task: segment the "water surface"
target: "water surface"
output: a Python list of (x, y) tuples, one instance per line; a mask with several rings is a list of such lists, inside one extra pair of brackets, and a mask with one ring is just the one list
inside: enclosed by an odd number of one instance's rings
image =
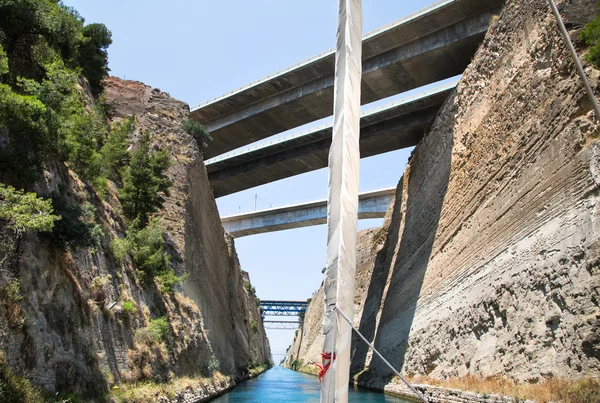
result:
[[(257, 378), (248, 381), (240, 384), (230, 392), (211, 401), (217, 403), (319, 403), (320, 385), (317, 377), (304, 374), (276, 366)], [(369, 391), (351, 389), (349, 395), (349, 403), (410, 403), (406, 400), (378, 393)]]

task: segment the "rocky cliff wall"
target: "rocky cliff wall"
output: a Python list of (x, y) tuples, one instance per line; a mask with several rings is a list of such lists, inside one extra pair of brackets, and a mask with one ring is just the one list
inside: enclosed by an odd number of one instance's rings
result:
[[(86, 206), (92, 213), (85, 216), (102, 234), (96, 246), (59, 245), (50, 236), (29, 234), (2, 258), (2, 270), (9, 270), (20, 286), (20, 295), (10, 297), (7, 287), (0, 289), (0, 346), (6, 363), (13, 373), (24, 376), (49, 393), (73, 393), (87, 400), (102, 401), (111, 386), (139, 380), (165, 382), (178, 377), (209, 376), (217, 370), (230, 378), (229, 383), (245, 377), (252, 366), (270, 363), (270, 351), (254, 296), (245, 291), (249, 278), (241, 271), (232, 240), (225, 236), (200, 153), (193, 139), (181, 130), (181, 121), (187, 117), (189, 110), (187, 105), (171, 98), (167, 94), (139, 83), (110, 78), (106, 86), (106, 104), (113, 121), (135, 114), (137, 129), (131, 141), (133, 149), (141, 131), (149, 131), (153, 148), (170, 150), (172, 160), (168, 175), (174, 183), (161, 212), (161, 226), (166, 235), (176, 274), (189, 276), (180, 289), (172, 295), (161, 291), (157, 284), (140, 275), (129, 257), (120, 262), (113, 253), (111, 239), (125, 236), (125, 226), (114, 185), (102, 199), (62, 163), (49, 168), (35, 190), (42, 196), (59, 195), (75, 208)], [(168, 326), (164, 334), (157, 336), (153, 321), (166, 317)]]
[(149, 131), (156, 145), (171, 150), (174, 162), (169, 171), (174, 183), (165, 204), (164, 224), (175, 253), (181, 260), (175, 263), (181, 273), (190, 274), (184, 285), (184, 294), (192, 299), (200, 309), (203, 332), (209, 347), (208, 351), (182, 354), (187, 357), (204, 357), (206, 361), (211, 355), (217, 357), (227, 372), (238, 373), (251, 362), (269, 362), (270, 350), (262, 324), (256, 332), (252, 330), (251, 321), (261, 321), (254, 297), (246, 292), (245, 285), (249, 278), (245, 278), (241, 270), (232, 238), (225, 234), (208, 179), (205, 166), (194, 139), (181, 129), (181, 121), (188, 117), (189, 106), (173, 99), (167, 94), (139, 83), (119, 80), (112, 78), (106, 88), (107, 100), (116, 119), (135, 114), (139, 131)]
[[(598, 205), (600, 157), (597, 128), (580, 80), (557, 29), (556, 22), (545, 0), (508, 1), (455, 91), (445, 103), (423, 141), (416, 148), (397, 189), (397, 195), (382, 228), (370, 241), (363, 236), (359, 242), (371, 242), (372, 257), (358, 267), (360, 275), (372, 277), (367, 288), (357, 287), (357, 300), (364, 301), (356, 313), (355, 324), (398, 369), (408, 376), (426, 375), (439, 379), (471, 375), (508, 377), (515, 380), (535, 382), (547, 377), (597, 377), (600, 369), (600, 281)], [(391, 380), (391, 373), (359, 343), (354, 343), (352, 371), (360, 384), (380, 388)], [(307, 314), (307, 327), (288, 352), (288, 366), (295, 359), (318, 362), (319, 302), (315, 297)], [(560, 2), (560, 10), (575, 40), (579, 29), (596, 14), (596, 2), (581, 0)], [(597, 90), (598, 72), (586, 67)]]

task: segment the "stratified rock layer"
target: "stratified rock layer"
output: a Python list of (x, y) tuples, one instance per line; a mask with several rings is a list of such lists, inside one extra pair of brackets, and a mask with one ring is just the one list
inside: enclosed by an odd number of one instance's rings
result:
[[(599, 223), (600, 147), (591, 109), (575, 67), (557, 30), (556, 22), (545, 0), (508, 1), (452, 96), (447, 101), (423, 141), (418, 145), (398, 186), (397, 196), (380, 231), (359, 239), (359, 250), (372, 250), (371, 258), (358, 265), (359, 275), (372, 277), (367, 288), (357, 287), (356, 325), (396, 367), (408, 375), (426, 374), (437, 378), (458, 377), (470, 374), (506, 376), (521, 381), (533, 381), (550, 376), (568, 377), (597, 376), (600, 372), (600, 298)], [(304, 364), (320, 361), (319, 321), (323, 303), (316, 296), (308, 309), (305, 327), (288, 352), (287, 365), (298, 359)], [(363, 385), (381, 387), (391, 379), (391, 372), (355, 339), (352, 371)], [(561, 12), (575, 40), (578, 31), (596, 12), (595, 1), (580, 0), (560, 3)], [(598, 71), (587, 68), (596, 89)]]

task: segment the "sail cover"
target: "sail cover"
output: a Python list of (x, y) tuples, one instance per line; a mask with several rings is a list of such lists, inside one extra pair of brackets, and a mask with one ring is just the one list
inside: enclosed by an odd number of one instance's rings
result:
[(342, 310), (349, 318), (353, 318), (354, 284), (356, 261), (356, 247), (358, 212), (358, 194), (360, 154), (359, 149), (361, 77), (362, 73), (362, 11), (361, 0), (339, 0), (339, 8), (335, 66), (334, 99), (334, 117), (332, 143), (329, 154), (329, 190), (328, 207), (327, 262), (324, 283), (325, 297), (323, 327), (323, 372), (321, 399), (321, 403), (347, 403), (348, 395), (351, 339), (352, 328), (345, 322), (337, 320), (335, 308)]

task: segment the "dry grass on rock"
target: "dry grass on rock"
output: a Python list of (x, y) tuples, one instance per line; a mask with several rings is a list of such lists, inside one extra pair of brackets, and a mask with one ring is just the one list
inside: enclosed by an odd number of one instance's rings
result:
[(212, 378), (198, 377), (197, 378), (187, 377), (175, 378), (168, 382), (163, 383), (151, 382), (141, 382), (125, 384), (113, 389), (110, 394), (110, 397), (118, 402), (138, 403), (156, 401), (161, 398), (174, 399), (183, 394), (188, 394), (196, 396), (204, 396), (209, 394), (213, 394), (215, 390), (222, 390), (228, 388), (232, 383), (231, 378), (223, 375), (217, 371)]
[(445, 387), (446, 388), (463, 390), (486, 394), (492, 394), (512, 397), (523, 400), (533, 400), (539, 403), (559, 402), (566, 403), (581, 403), (600, 402), (600, 381), (592, 378), (584, 378), (577, 380), (571, 380), (555, 378), (550, 378), (536, 384), (524, 383), (518, 383), (504, 378), (492, 377), (485, 377), (468, 376), (459, 378), (450, 378), (446, 380), (440, 380), (428, 377), (416, 377), (412, 379), (413, 383)]

